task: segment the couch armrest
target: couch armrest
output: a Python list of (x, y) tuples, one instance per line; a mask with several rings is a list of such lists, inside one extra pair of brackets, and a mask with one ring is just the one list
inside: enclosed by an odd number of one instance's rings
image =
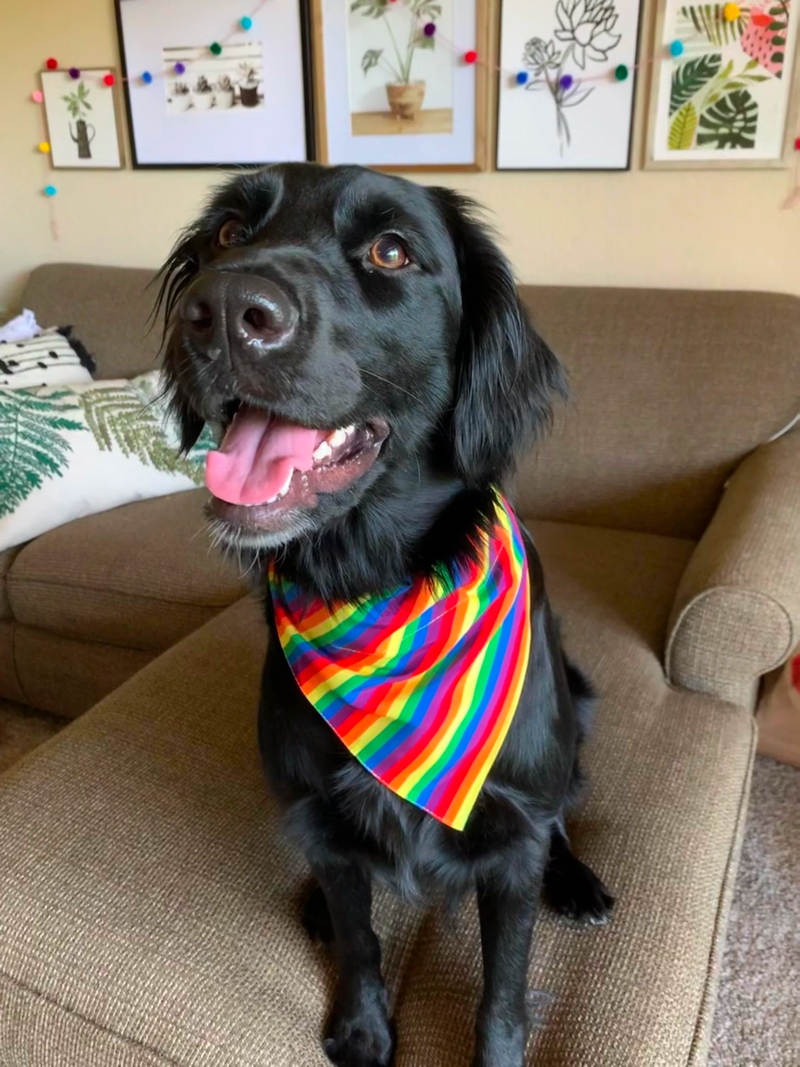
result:
[(695, 550), (679, 586), (669, 622), (665, 662), (668, 679), (674, 685), (709, 694), (745, 706), (754, 706), (760, 676), (781, 664), (800, 640), (800, 431), (795, 431), (750, 453), (732, 476), (716, 513)]

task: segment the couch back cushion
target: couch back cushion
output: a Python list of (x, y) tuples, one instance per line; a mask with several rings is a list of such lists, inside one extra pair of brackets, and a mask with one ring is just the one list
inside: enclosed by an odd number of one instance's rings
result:
[(800, 297), (763, 293), (548, 287), (523, 287), (522, 293), (538, 329), (563, 360), (569, 372), (574, 398), (557, 412), (554, 431), (519, 468), (517, 498), (523, 515), (698, 539), (713, 514), (727, 478), (746, 454), (784, 427), (800, 409)]
[[(526, 286), (521, 289), (537, 327), (568, 366), (574, 400), (558, 411), (553, 434), (520, 468), (518, 497), (523, 515), (693, 538), (699, 537), (713, 513), (726, 479), (746, 454), (788, 423), (800, 406), (800, 297), (764, 293)], [(155, 271), (52, 263), (33, 270), (22, 303), (34, 310), (41, 325), (75, 325), (75, 334), (98, 360), (98, 378), (130, 377), (157, 365), (161, 323), (147, 331), (156, 287), (147, 288)]]
[(42, 327), (73, 325), (75, 337), (82, 341), (98, 363), (97, 378), (128, 378), (152, 369), (157, 365), (161, 334), (160, 321), (150, 329), (148, 320), (155, 301), (156, 287), (147, 288), (155, 273), (151, 270), (61, 263), (44, 265), (33, 270), (22, 296), (22, 306), (32, 309)]

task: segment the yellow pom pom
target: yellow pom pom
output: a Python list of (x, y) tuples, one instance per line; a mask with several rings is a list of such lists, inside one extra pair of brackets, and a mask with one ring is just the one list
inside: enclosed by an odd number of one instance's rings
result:
[(48, 141), (44, 141), (39, 144), (38, 148), (41, 153), (50, 153), (50, 145)]
[(727, 21), (732, 22), (738, 19), (741, 13), (738, 4), (734, 3), (726, 3), (723, 10), (724, 17)]

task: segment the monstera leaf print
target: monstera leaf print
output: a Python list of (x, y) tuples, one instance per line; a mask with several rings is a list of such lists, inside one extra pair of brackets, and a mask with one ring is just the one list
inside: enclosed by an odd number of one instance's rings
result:
[(754, 148), (758, 121), (758, 105), (749, 92), (745, 89), (738, 89), (731, 92), (702, 112), (699, 119), (699, 128), (697, 136), (697, 146), (713, 147), (717, 149), (746, 148)]
[(151, 466), (158, 470), (184, 474), (199, 485), (203, 483), (203, 470), (201, 465), (177, 454), (168, 441), (154, 412), (135, 394), (125, 388), (103, 388), (86, 390), (80, 398), (87, 424), (101, 451), (110, 451), (116, 448), (126, 456), (136, 457), (142, 464)]
[(79, 410), (79, 405), (63, 400), (72, 394), (66, 391), (55, 391), (46, 396), (38, 396), (25, 390), (0, 390), (0, 516), (11, 514), (47, 478), (62, 477), (62, 470), (67, 464), (72, 447), (67, 438), (62, 435), (63, 431), (85, 431), (85, 425), (68, 417), (68, 413)]
[(669, 115), (673, 115), (719, 72), (722, 60), (721, 54), (708, 54), (675, 67), (672, 77), (669, 111)]

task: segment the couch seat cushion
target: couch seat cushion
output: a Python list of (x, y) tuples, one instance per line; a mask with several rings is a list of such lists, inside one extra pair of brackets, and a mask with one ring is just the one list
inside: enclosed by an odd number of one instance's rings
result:
[(202, 513), (206, 491), (196, 490), (140, 501), (66, 524), (39, 537), (22, 549), (13, 563), (7, 579), (7, 592), (13, 617), (22, 624), (64, 636), (148, 651), (162, 651), (200, 626), (246, 591), (237, 569), (211, 548)]
[[(48, 744), (0, 779), (0, 1060), (22, 1067), (61, 1062), (89, 1067), (326, 1067), (319, 1042), (331, 991), (331, 970), (326, 954), (305, 941), (295, 903), (305, 876), (303, 862), (279, 834), (275, 806), (266, 794), (257, 759), (255, 707), (265, 639), (257, 605), (248, 597), (157, 659)], [(752, 719), (741, 710), (704, 696), (674, 692), (664, 683), (656, 650), (688, 547), (653, 538), (546, 526), (535, 530), (571, 652), (596, 678), (604, 695), (585, 757), (591, 785), (571, 830), (578, 852), (600, 872), (619, 897), (617, 915), (608, 929), (579, 931), (544, 914), (538, 925), (529, 979), (549, 1024), (531, 1034), (527, 1062), (542, 1067), (702, 1067), (715, 975), (735, 867), (752, 754)], [(380, 891), (373, 909), (400, 1034), (398, 1067), (468, 1067), (480, 976), (480, 948), (474, 905), (469, 901), (454, 920), (409, 908)]]

